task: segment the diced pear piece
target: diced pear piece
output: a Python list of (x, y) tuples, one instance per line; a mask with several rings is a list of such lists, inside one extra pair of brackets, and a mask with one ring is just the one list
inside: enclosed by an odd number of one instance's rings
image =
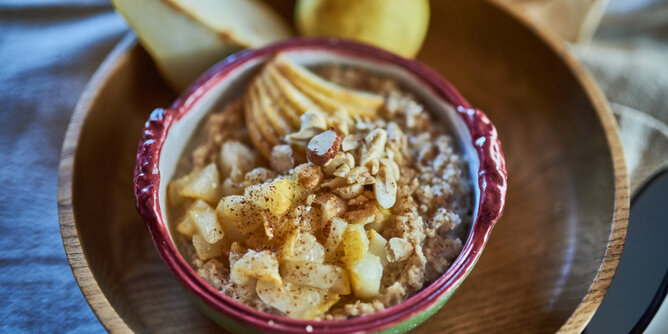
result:
[(310, 262), (286, 262), (280, 265), (280, 274), (284, 281), (296, 284), (318, 288), (344, 295), (351, 294), (350, 282), (347, 273), (345, 269), (334, 265)]
[(366, 299), (371, 298), (378, 295), (383, 271), (383, 267), (379, 257), (368, 252), (363, 258), (346, 263), (351, 281), (354, 295), (359, 298)]
[(244, 48), (256, 48), (289, 37), (291, 33), (288, 25), (266, 5), (257, 0), (239, 1), (235, 0), (112, 0), (113, 5), (133, 29), (144, 47), (152, 57), (160, 71), (174, 89), (180, 92), (208, 68), (228, 55)]
[(227, 236), (233, 241), (243, 241), (245, 236), (250, 234), (261, 225), (261, 221), (257, 219), (252, 203), (244, 195), (231, 195), (222, 198), (219, 203), (216, 209), (217, 216), (225, 231)]
[(215, 163), (211, 163), (202, 169), (194, 172), (190, 175), (189, 182), (182, 187), (179, 194), (182, 196), (202, 199), (210, 203), (217, 203), (219, 196), (219, 174)]
[(331, 262), (337, 258), (337, 252), (342, 241), (344, 232), (346, 231), (348, 224), (342, 219), (334, 217), (323, 227), (323, 234), (325, 237), (324, 247), (325, 246), (326, 259)]
[(176, 206), (183, 204), (187, 198), (181, 195), (180, 194), (184, 186), (190, 183), (191, 175), (185, 175), (177, 179), (170, 182), (168, 186), (167, 192), (169, 204)]
[(189, 214), (186, 214), (183, 220), (177, 224), (176, 229), (177, 227), (177, 231), (183, 235), (188, 237), (192, 237), (197, 231), (197, 228)]
[(230, 246), (229, 258), (230, 268), (233, 267), (236, 262), (240, 259), (247, 253), (248, 249), (240, 243), (238, 242), (232, 242)]
[(272, 181), (247, 187), (245, 191), (245, 196), (259, 208), (268, 210), (272, 214), (276, 216), (283, 214), (292, 206), (293, 202), (298, 195), (298, 186), (295, 181), (290, 180), (286, 178), (277, 178)]
[(315, 91), (336, 100), (362, 108), (368, 108), (375, 111), (383, 105), (384, 101), (382, 96), (375, 94), (358, 91), (342, 87), (336, 84), (323, 79), (302, 66), (295, 63), (280, 53), (276, 58), (276, 62), (280, 69), (284, 70), (286, 77), (291, 78), (293, 82), (297, 82), (305, 87), (310, 87)]
[(254, 284), (257, 279), (248, 275), (247, 275), (239, 270), (235, 270), (234, 267), (235, 263), (238, 261), (248, 252), (248, 248), (242, 245), (238, 242), (233, 242), (230, 247), (229, 259), (230, 267), (230, 278), (233, 283), (238, 285), (247, 286)]
[(257, 155), (255, 151), (246, 145), (236, 140), (228, 140), (222, 144), (219, 158), (221, 169), (221, 173), (223, 177), (229, 177), (233, 168), (238, 168), (240, 173), (244, 174), (249, 171), (256, 165)]
[(214, 209), (210, 207), (207, 203), (201, 200), (198, 200), (188, 209), (187, 214), (193, 222), (202, 238), (211, 244), (213, 244), (222, 239), (225, 234), (223, 229), (218, 222), (216, 213)]
[(315, 236), (307, 232), (299, 232), (299, 230), (294, 230), (287, 238), (281, 247), (280, 254), (282, 260), (286, 261), (311, 262), (320, 263), (324, 262), (324, 257), (325, 251), (323, 246), (319, 244)]
[(273, 307), (282, 312), (289, 317), (293, 318), (309, 320), (314, 318), (328, 311), (333, 305), (339, 301), (338, 294), (311, 287), (304, 286), (300, 286), (288, 283), (278, 286), (269, 281), (259, 280), (256, 286), (256, 291), (259, 298), (265, 303)]
[(373, 229), (369, 229), (366, 233), (369, 240), (369, 251), (370, 253), (379, 257), (384, 268), (388, 262), (385, 249), (387, 242), (385, 238)]
[(237, 272), (235, 276), (242, 276), (244, 275), (271, 282), (276, 285), (282, 285), (282, 280), (279, 271), (279, 264), (275, 254), (269, 251), (263, 251), (257, 252), (251, 249), (238, 260), (234, 264), (232, 267), (232, 272)]
[(205, 260), (221, 256), (223, 248), (224, 241), (222, 239), (212, 244), (207, 242), (205, 239), (198, 234), (194, 234), (192, 238), (193, 245), (198, 256), (201, 260)]
[(363, 226), (362, 225), (348, 224), (346, 229), (342, 236), (342, 241), (345, 259), (343, 260), (347, 263), (351, 263), (359, 260), (365, 257), (369, 250), (369, 241)]
[(379, 211), (382, 217), (382, 219), (376, 221), (368, 225), (367, 226), (371, 229), (373, 229), (377, 231), (382, 231), (384, 227), (386, 222), (389, 221), (392, 215), (391, 211), (388, 209), (383, 208), (376, 202), (378, 201), (374, 201), (374, 204)]

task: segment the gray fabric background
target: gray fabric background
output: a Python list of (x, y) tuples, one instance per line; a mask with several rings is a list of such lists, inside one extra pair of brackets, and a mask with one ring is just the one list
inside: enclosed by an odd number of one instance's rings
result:
[[(79, 291), (66, 259), (59, 233), (56, 202), (57, 170), (61, 145), (70, 115), (85, 84), (105, 56), (128, 30), (122, 19), (112, 11), (107, 1), (0, 0), (0, 143), (0, 332), (78, 332), (91, 333), (104, 331)], [(591, 69), (611, 101), (620, 125), (633, 188), (668, 160), (667, 94), (668, 90), (668, 48), (666, 42), (668, 34), (668, 7), (665, 1), (652, 7), (624, 14), (615, 13), (607, 16), (591, 45), (573, 47), (574, 53)]]
[(72, 332), (94, 333), (105, 332), (80, 292), (67, 262), (59, 231), (56, 200), (57, 172), (61, 145), (70, 115), (85, 84), (104, 57), (127, 31), (124, 21), (111, 11), (107, 1), (17, 1), (0, 1), (0, 132), (0, 333), (27, 332), (53, 333)]

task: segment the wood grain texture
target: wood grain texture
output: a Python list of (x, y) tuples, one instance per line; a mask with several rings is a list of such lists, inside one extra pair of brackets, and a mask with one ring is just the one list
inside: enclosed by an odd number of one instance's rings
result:
[[(447, 77), (471, 103), (483, 109), (499, 129), (509, 172), (507, 208), (477, 266), (442, 310), (415, 331), (419, 333), (540, 332), (580, 332), (589, 320), (607, 290), (619, 260), (625, 236), (628, 213), (628, 187), (621, 147), (607, 103), (589, 75), (571, 58), (565, 46), (552, 37), (523, 23), (525, 19), (497, 2), (462, 0), (454, 1), (432, 1), (432, 19), (428, 38), (419, 58)], [(112, 53), (93, 78), (76, 108), (63, 145), (58, 192), (59, 215), (64, 245), (77, 282), (103, 325), (112, 332), (215, 332), (221, 330), (201, 314), (162, 263), (133, 205), (132, 174), (141, 127), (153, 108), (168, 106), (175, 98), (158, 75), (147, 54), (128, 36)], [(293, 10), (288, 2), (278, 2), (286, 16)]]

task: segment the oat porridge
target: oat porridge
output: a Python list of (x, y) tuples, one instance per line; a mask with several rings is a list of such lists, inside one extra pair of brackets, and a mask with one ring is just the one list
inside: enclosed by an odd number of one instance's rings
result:
[(358, 69), (335, 65), (306, 69), (279, 54), (263, 66), (252, 78), (241, 97), (208, 116), (180, 163), (181, 174), (170, 183), (168, 189), (169, 214), (180, 250), (200, 276), (225, 295), (258, 310), (300, 319), (340, 319), (371, 314), (400, 303), (443, 274), (460, 252), (471, 221), (473, 198), (467, 167), (446, 127), (434, 118), (414, 96), (404, 90), (393, 80)]

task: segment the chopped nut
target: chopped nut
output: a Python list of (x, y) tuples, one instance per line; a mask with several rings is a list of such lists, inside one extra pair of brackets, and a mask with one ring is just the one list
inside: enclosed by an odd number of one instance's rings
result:
[(391, 173), (393, 178), (397, 181), (400, 177), (400, 169), (397, 163), (393, 160), (387, 158), (383, 158), (379, 160), (379, 162), (380, 166), (384, 166), (388, 168), (388, 169)]
[(333, 116), (330, 120), (330, 127), (336, 131), (336, 132), (341, 134), (345, 136), (349, 134), (349, 127), (348, 125), (350, 121), (349, 116), (345, 110), (339, 109)]
[(387, 140), (387, 134), (385, 130), (381, 129), (375, 129), (368, 133), (364, 140), (364, 146), (362, 146), (360, 160), (360, 165), (368, 167), (372, 175), (374, 175), (378, 172), (379, 166), (379, 159), (382, 158)]
[(374, 191), (377, 200), (379, 204), (382, 208), (387, 209), (391, 208), (395, 204), (398, 187), (397, 183), (388, 167), (382, 167), (380, 171), (376, 178), (374, 186)]
[(347, 185), (333, 189), (332, 191), (339, 196), (344, 199), (351, 199), (358, 196), (359, 195), (363, 193), (364, 187), (362, 184), (356, 183), (357, 184), (353, 184)]
[(363, 195), (359, 195), (359, 196), (349, 200), (347, 204), (352, 206), (355, 205), (363, 205), (369, 202), (369, 198)]
[(324, 117), (317, 112), (313, 111), (306, 111), (300, 118), (300, 129), (298, 132), (290, 134), (285, 137), (286, 141), (293, 144), (298, 144), (305, 146), (311, 138), (323, 132), (327, 128), (327, 124)]
[(348, 184), (356, 183), (360, 183), (366, 185), (375, 183), (375, 177), (371, 176), (367, 168), (363, 166), (358, 166), (349, 171), (346, 175), (346, 180)]
[(401, 129), (398, 124), (394, 122), (391, 122), (387, 124), (386, 130), (388, 137), (388, 145), (396, 150), (400, 151), (406, 146), (407, 142), (407, 137)]
[(340, 166), (332, 173), (335, 176), (342, 177), (346, 177), (351, 170), (350, 166), (345, 164), (344, 164)]
[(333, 130), (328, 130), (311, 138), (307, 147), (307, 157), (309, 161), (317, 165), (321, 166), (325, 164), (336, 156), (341, 145), (341, 136)]
[(342, 149), (345, 153), (346, 152), (357, 149), (360, 145), (360, 139), (361, 139), (358, 135), (352, 134), (349, 135), (345, 136), (342, 142)]
[(294, 163), (293, 151), (290, 145), (277, 145), (273, 147), (270, 158), (270, 164), (271, 168), (281, 173), (285, 173), (294, 167)]
[(400, 262), (406, 260), (412, 253), (414, 248), (412, 244), (408, 241), (404, 239), (395, 237), (389, 240), (386, 245), (386, 252), (387, 260), (391, 262)]
[[(341, 170), (346, 172), (343, 176), (337, 175), (342, 177), (346, 175), (347, 173), (351, 169), (355, 166), (355, 160), (353, 155), (349, 153), (338, 152), (336, 156), (324, 165), (324, 173), (328, 175), (334, 175), (335, 172), (340, 171), (336, 174), (342, 174)], [(339, 171), (342, 166), (347, 166), (347, 168), (344, 168)]]
[(298, 182), (303, 186), (308, 189), (312, 189), (318, 186), (323, 178), (323, 174), (320, 167), (309, 163), (297, 166), (295, 172), (297, 176)]
[(326, 224), (330, 220), (335, 217), (342, 217), (347, 210), (347, 206), (344, 200), (332, 193), (327, 193), (319, 195), (316, 199), (316, 203), (321, 204), (321, 218), (323, 223)]
[(374, 206), (376, 205), (372, 205), (366, 207), (362, 209), (350, 211), (346, 212), (344, 216), (344, 220), (351, 224), (359, 224), (364, 225), (375, 222), (377, 214), (380, 211)]
[(327, 180), (322, 183), (322, 187), (327, 187), (331, 189), (337, 188), (339, 187), (347, 184), (346, 179), (341, 177), (335, 177)]

